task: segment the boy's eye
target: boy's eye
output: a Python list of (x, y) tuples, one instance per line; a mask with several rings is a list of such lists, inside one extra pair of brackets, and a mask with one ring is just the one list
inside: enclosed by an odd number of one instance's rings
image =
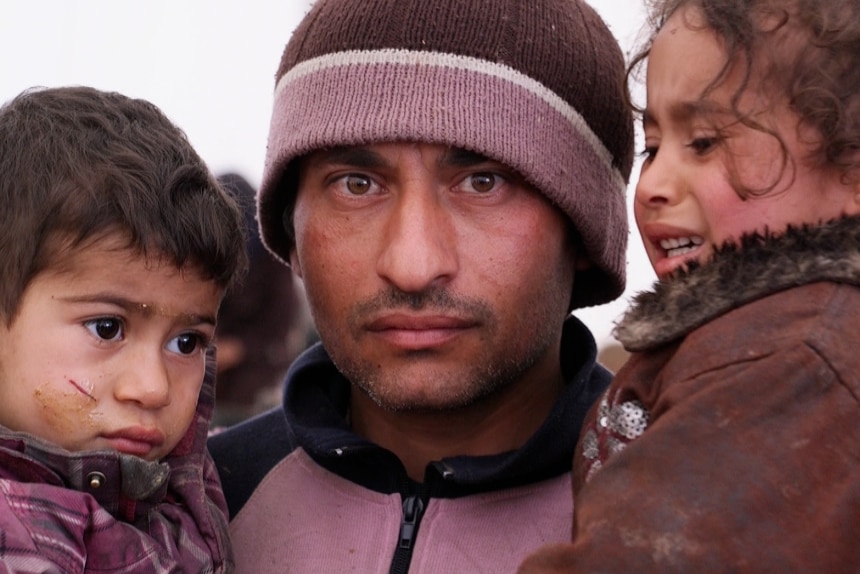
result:
[(84, 325), (91, 333), (100, 339), (108, 341), (122, 340), (122, 321), (116, 318), (104, 317), (85, 322)]
[(167, 347), (169, 351), (184, 355), (190, 355), (205, 345), (201, 335), (194, 333), (184, 333), (169, 341)]

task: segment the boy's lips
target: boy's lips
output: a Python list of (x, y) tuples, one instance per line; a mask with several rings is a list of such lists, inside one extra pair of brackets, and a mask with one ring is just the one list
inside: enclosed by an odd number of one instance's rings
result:
[(114, 449), (122, 453), (131, 454), (143, 457), (147, 455), (154, 449), (162, 445), (165, 440), (164, 434), (159, 430), (154, 428), (138, 426), (133, 426), (102, 434), (102, 437), (106, 439)]

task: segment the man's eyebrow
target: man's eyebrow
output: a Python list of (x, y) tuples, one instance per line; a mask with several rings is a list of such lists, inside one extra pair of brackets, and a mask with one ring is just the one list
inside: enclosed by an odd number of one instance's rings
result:
[(374, 169), (389, 167), (389, 164), (382, 155), (365, 147), (357, 146), (342, 146), (316, 151), (308, 157), (308, 163), (316, 165), (344, 165), (353, 166), (357, 168)]
[(444, 153), (439, 156), (438, 163), (439, 167), (449, 167), (466, 168), (488, 162), (493, 161), (482, 154), (461, 148), (452, 147), (447, 149)]
[(190, 325), (195, 324), (203, 324), (216, 325), (216, 319), (213, 315), (178, 312), (151, 303), (134, 301), (108, 293), (98, 293), (90, 295), (61, 298), (58, 300), (69, 303), (96, 303), (113, 305), (122, 309), (129, 313), (138, 313), (147, 316), (160, 315), (183, 319), (184, 322)]

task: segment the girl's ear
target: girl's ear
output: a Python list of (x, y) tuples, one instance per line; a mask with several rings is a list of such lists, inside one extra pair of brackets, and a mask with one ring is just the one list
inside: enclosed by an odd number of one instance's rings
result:
[(860, 174), (855, 171), (849, 174), (851, 179), (848, 180), (849, 187), (849, 198), (847, 199), (844, 211), (845, 215), (852, 216), (860, 215)]
[(853, 198), (848, 204), (846, 211), (846, 215), (853, 216), (860, 214), (860, 183), (856, 183), (854, 187), (854, 191)]
[[(848, 216), (855, 216), (860, 215), (860, 168), (850, 168), (842, 174), (840, 184), (844, 187), (847, 196), (843, 208), (843, 215)], [(852, 161), (853, 165), (860, 165), (860, 152), (856, 152), (852, 157)]]

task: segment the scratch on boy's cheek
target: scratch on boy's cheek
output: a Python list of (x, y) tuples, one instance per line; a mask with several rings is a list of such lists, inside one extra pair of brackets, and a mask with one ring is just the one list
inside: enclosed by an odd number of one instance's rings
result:
[(97, 401), (93, 395), (93, 384), (87, 379), (83, 379), (79, 382), (72, 379), (67, 379), (70, 384), (76, 389), (89, 398), (93, 401)]
[(35, 389), (34, 396), (41, 406), (44, 417), (53, 427), (61, 431), (71, 432), (79, 429), (81, 424), (86, 424), (91, 427), (96, 427), (96, 421), (102, 414), (97, 408), (98, 402), (93, 395), (86, 391), (86, 387), (81, 387), (67, 379), (70, 384), (69, 391), (62, 391), (54, 385), (46, 383)]

